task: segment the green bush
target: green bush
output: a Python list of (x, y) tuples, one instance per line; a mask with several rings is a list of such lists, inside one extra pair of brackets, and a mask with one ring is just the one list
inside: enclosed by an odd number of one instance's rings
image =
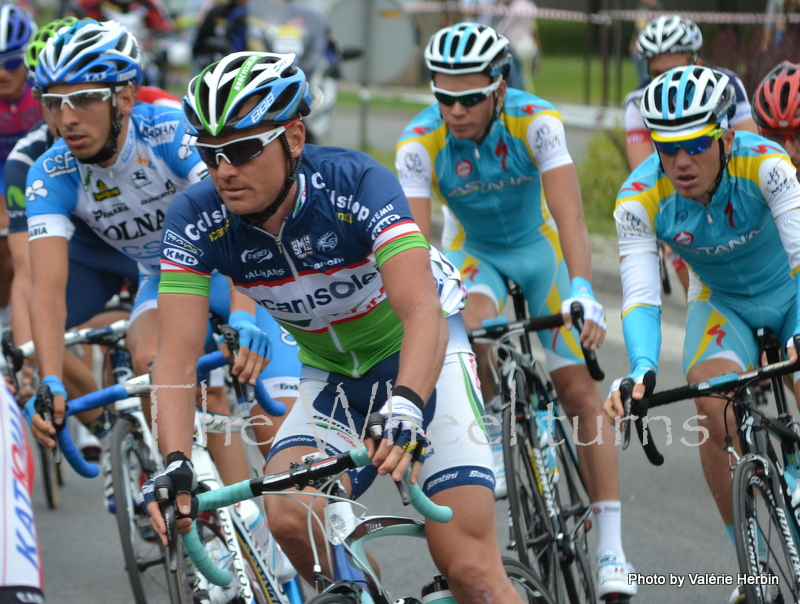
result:
[(584, 160), (577, 168), (587, 224), (590, 232), (605, 234), (615, 234), (613, 212), (618, 191), (629, 174), (625, 151), (624, 132), (621, 128), (611, 131), (603, 131), (592, 135), (588, 141)]
[(554, 56), (577, 55), (582, 56), (585, 50), (587, 31), (587, 24), (577, 22), (548, 20), (537, 21), (542, 48), (543, 56)]

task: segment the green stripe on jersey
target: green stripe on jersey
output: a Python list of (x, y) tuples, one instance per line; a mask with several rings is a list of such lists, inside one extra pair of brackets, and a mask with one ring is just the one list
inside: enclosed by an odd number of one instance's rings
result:
[(158, 293), (171, 293), (201, 295), (206, 297), (210, 297), (210, 277), (191, 272), (163, 271), (160, 277)]
[(404, 235), (385, 245), (378, 250), (376, 254), (376, 261), (379, 269), (385, 261), (397, 254), (408, 249), (418, 247), (431, 248), (425, 237), (419, 232)]

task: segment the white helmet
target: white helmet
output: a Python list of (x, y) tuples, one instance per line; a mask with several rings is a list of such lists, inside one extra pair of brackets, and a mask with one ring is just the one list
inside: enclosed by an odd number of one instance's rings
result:
[(637, 42), (637, 48), (641, 58), (648, 59), (661, 54), (669, 54), (688, 53), (697, 54), (703, 46), (703, 37), (698, 27), (694, 22), (687, 19), (683, 19), (676, 15), (662, 15), (650, 21), (640, 33)]
[(491, 77), (506, 73), (512, 57), (509, 50), (509, 40), (490, 27), (475, 23), (459, 23), (440, 30), (433, 35), (425, 50), (424, 54), (427, 66), (432, 73), (437, 72), (456, 75), (474, 73), (485, 73)]
[(712, 123), (727, 129), (729, 120), (736, 111), (736, 98), (735, 91), (727, 75), (709, 67), (690, 65), (675, 68), (660, 75), (645, 88), (640, 106), (643, 119), (648, 128), (663, 133), (668, 137), (677, 137), (690, 134)]

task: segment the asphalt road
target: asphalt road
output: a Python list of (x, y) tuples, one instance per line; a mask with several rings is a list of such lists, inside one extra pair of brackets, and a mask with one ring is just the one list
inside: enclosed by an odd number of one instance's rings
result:
[[(636, 602), (660, 604), (726, 603), (732, 587), (716, 585), (691, 585), (689, 573), (730, 574), (737, 572), (735, 555), (703, 479), (696, 447), (690, 446), (697, 437), (683, 423), (695, 413), (691, 402), (664, 408), (662, 415), (671, 423), (672, 444), (660, 447), (667, 460), (661, 468), (650, 466), (637, 442), (620, 455), (623, 510), (623, 537), (626, 553), (638, 572), (659, 581), (664, 576), (666, 586), (642, 586)], [(121, 604), (132, 602), (114, 518), (104, 510), (101, 479), (83, 480), (67, 468), (59, 509), (51, 512), (45, 506), (41, 484), (36, 483), (34, 505), (43, 563), (47, 601), (51, 604), (104, 604), (111, 601)], [(419, 590), (435, 572), (421, 541), (407, 540), (378, 544), (373, 549), (382, 565), (383, 578), (396, 595), (419, 595)], [(627, 372), (628, 364), (618, 319), (621, 302), (618, 280), (613, 278), (613, 251), (599, 250), (595, 286), (609, 318), (609, 335), (599, 357), (608, 379), (600, 387), (605, 395), (612, 379)], [(673, 300), (663, 308), (664, 336), (658, 386), (663, 389), (683, 383), (680, 363), (684, 315), (679, 302)], [(375, 112), (369, 134), (376, 147), (390, 148), (408, 117)], [(396, 490), (385, 482), (377, 484), (363, 499), (373, 514), (404, 513), (397, 500)], [(333, 133), (339, 145), (354, 145), (358, 139), (354, 116), (338, 115)], [(568, 138), (574, 157), (579, 158), (587, 132), (568, 130)], [(507, 542), (507, 520), (505, 504), (501, 502), (497, 509), (499, 532), (503, 543)], [(682, 589), (669, 585), (670, 576), (686, 579)], [(659, 443), (664, 443), (664, 429), (653, 430)], [(609, 272), (604, 278), (596, 278), (603, 268)], [(594, 549), (596, 535), (589, 533)]]

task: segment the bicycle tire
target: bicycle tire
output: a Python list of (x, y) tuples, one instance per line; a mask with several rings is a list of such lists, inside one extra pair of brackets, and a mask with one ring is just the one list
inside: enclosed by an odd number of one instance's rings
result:
[(524, 403), (516, 406), (519, 412), (511, 405), (503, 411), (503, 451), (508, 489), (508, 498), (515, 547), (520, 562), (538, 574), (549, 591), (555, 594), (559, 601), (564, 589), (560, 566), (555, 527), (548, 514), (545, 502), (540, 492), (533, 457), (532, 434), (536, 434), (529, 416), (522, 407)]
[(591, 563), (591, 556), (587, 541), (587, 531), (591, 525), (587, 526), (584, 521), (590, 517), (590, 499), (578, 466), (577, 454), (561, 421), (556, 421), (554, 443), (562, 443), (556, 445), (559, 473), (559, 480), (556, 491), (562, 521), (564, 522), (563, 533), (574, 537), (566, 543), (566, 556), (562, 551), (562, 571), (564, 575), (568, 595), (572, 604), (579, 604), (596, 601), (593, 567)]
[[(527, 600), (527, 604), (556, 604), (556, 600), (552, 596), (547, 590), (542, 581), (531, 569), (518, 561), (508, 557), (503, 557), (502, 561), (506, 574), (511, 581), (523, 602)], [(588, 600), (585, 602), (594, 602)]]
[(160, 604), (170, 602), (174, 604), (191, 604), (191, 595), (179, 586), (182, 576), (170, 574), (166, 563), (166, 553), (154, 533), (155, 541), (147, 538), (149, 525), (143, 512), (138, 504), (141, 500), (140, 485), (154, 473), (143, 467), (142, 460), (149, 459), (149, 452), (143, 442), (138, 422), (132, 416), (121, 416), (114, 426), (110, 443), (112, 477), (116, 510), (115, 514), (128, 577), (136, 604)]
[(747, 604), (756, 604), (781, 601), (788, 602), (800, 602), (800, 579), (794, 571), (792, 557), (797, 560), (798, 545), (796, 534), (796, 525), (792, 522), (783, 500), (783, 495), (774, 491), (771, 476), (778, 476), (776, 467), (769, 460), (750, 454), (743, 456), (734, 471), (732, 497), (734, 535), (740, 571), (747, 576), (777, 576), (778, 586), (743, 585)]
[(322, 594), (308, 600), (305, 604), (354, 604), (355, 600), (343, 595), (337, 594)]
[(59, 487), (63, 482), (60, 475), (60, 468), (55, 462), (52, 450), (48, 449), (37, 443), (39, 449), (45, 498), (48, 508), (52, 510), (57, 508), (60, 496)]

